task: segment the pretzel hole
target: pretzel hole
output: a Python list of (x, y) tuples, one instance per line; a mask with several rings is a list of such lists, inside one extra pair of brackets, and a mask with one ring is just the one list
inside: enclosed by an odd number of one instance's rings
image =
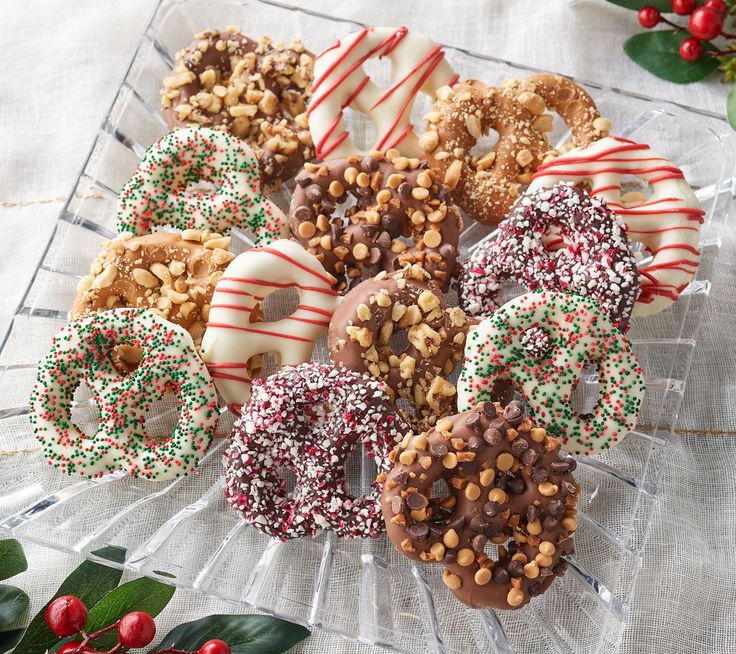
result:
[(408, 332), (404, 329), (399, 329), (395, 328), (389, 340), (389, 346), (394, 353), (399, 356), (406, 351), (409, 345), (408, 338)]
[(150, 402), (145, 413), (144, 424), (144, 432), (148, 439), (156, 440), (168, 437), (173, 433), (177, 425), (179, 418), (177, 406), (178, 405), (176, 393), (172, 392)]
[(81, 382), (75, 390), (71, 407), (71, 418), (72, 422), (83, 435), (89, 438), (94, 437), (99, 428), (99, 409), (96, 402), (92, 398), (90, 390), (86, 383)]
[(345, 478), (347, 485), (346, 491), (355, 498), (359, 498), (367, 494), (371, 491), (371, 484), (374, 482), (378, 472), (374, 459), (368, 456), (366, 451), (361, 443), (356, 443), (344, 463)]
[(293, 496), (298, 487), (296, 475), (290, 467), (284, 466), (277, 467), (277, 474), (284, 482), (284, 494), (287, 496)]
[(208, 180), (200, 178), (199, 179), (185, 180), (176, 192), (177, 195), (185, 197), (198, 197), (209, 194), (214, 194), (220, 191), (220, 187)]
[(482, 159), (486, 155), (493, 151), (499, 139), (499, 135), (497, 131), (489, 128), (488, 133), (482, 135), (476, 142), (470, 151), (470, 156), (478, 159)]
[(578, 378), (573, 387), (569, 403), (572, 410), (576, 412), (578, 416), (584, 416), (592, 414), (598, 402), (599, 392), (600, 387), (598, 369), (597, 364), (586, 362), (582, 368)]
[[(351, 140), (357, 150), (367, 151), (375, 148), (378, 140), (375, 127), (371, 120), (363, 113), (347, 107), (343, 111), (343, 119), (345, 128), (349, 132)], [(337, 137), (336, 133), (331, 139)]]
[[(299, 305), (299, 294), (296, 288), (282, 288), (266, 296), (260, 304), (263, 315), (262, 321), (273, 322), (282, 320), (294, 313)], [(258, 322), (257, 317), (253, 315), (257, 311), (251, 312), (251, 322)], [(315, 319), (319, 319), (319, 316), (315, 315)]]

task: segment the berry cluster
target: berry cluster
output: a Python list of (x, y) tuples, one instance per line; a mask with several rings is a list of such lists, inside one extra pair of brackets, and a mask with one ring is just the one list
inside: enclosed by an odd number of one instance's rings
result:
[[(58, 650), (58, 654), (104, 654), (101, 650), (96, 649), (89, 643), (105, 633), (117, 630), (118, 638), (117, 644), (106, 652), (106, 654), (117, 654), (126, 652), (131, 649), (147, 647), (153, 640), (156, 633), (156, 627), (153, 618), (146, 612), (130, 612), (111, 625), (89, 634), (84, 631), (87, 618), (87, 609), (82, 600), (74, 596), (66, 595), (54, 599), (45, 610), (45, 620), (49, 628), (59, 637), (66, 638), (77, 634), (81, 635), (82, 640), (74, 640), (66, 643)], [(174, 648), (159, 649), (155, 654), (230, 654), (230, 647), (222, 640), (214, 639), (206, 642), (195, 652), (189, 652)]]
[(663, 16), (657, 8), (650, 6), (642, 7), (638, 13), (639, 23), (646, 28), (652, 28), (661, 23), (666, 23), (679, 31), (687, 29), (692, 36), (683, 40), (679, 47), (680, 56), (687, 61), (697, 61), (705, 54), (712, 56), (731, 54), (733, 51), (705, 51), (702, 44), (721, 35), (732, 39), (734, 35), (728, 33), (723, 30), (725, 20), (728, 14), (728, 6), (724, 0), (706, 0), (702, 6), (698, 6), (698, 0), (671, 0), (672, 11), (676, 14), (683, 16), (689, 16), (687, 28), (674, 23)]

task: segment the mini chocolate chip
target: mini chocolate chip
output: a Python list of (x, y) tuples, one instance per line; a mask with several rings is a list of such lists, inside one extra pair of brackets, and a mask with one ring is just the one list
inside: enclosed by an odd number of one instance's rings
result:
[(427, 524), (422, 522), (420, 522), (412, 525), (407, 528), (407, 532), (412, 539), (420, 540), (426, 538), (429, 532), (429, 528)]
[[(366, 199), (372, 200), (374, 195), (373, 190), (369, 187), (364, 188), (362, 187), (357, 187), (353, 192), (362, 197)], [(370, 206), (371, 202), (367, 202), (363, 204), (364, 208)]]
[(323, 214), (330, 215), (334, 210), (336, 206), (335, 200), (327, 195), (320, 201), (321, 211)]
[(455, 518), (447, 523), (448, 529), (454, 529), (457, 533), (461, 532), (465, 525), (465, 516), (460, 516)]
[(491, 517), (496, 516), (500, 514), (502, 510), (501, 506), (498, 502), (492, 501), (488, 501), (483, 506), (483, 511), (486, 515)]
[(485, 402), (482, 406), (483, 413), (489, 420), (495, 418), (497, 414), (497, 410), (495, 406), (492, 402)]
[(475, 431), (481, 431), (483, 428), (482, 422), (480, 414), (476, 412), (472, 412), (465, 420), (465, 425), (471, 429)]
[(322, 188), (317, 184), (312, 184), (306, 188), (305, 193), (308, 200), (312, 202), (317, 202), (321, 200), (323, 196), (324, 192)]
[(487, 543), (487, 537), (481, 534), (479, 534), (472, 539), (471, 544), (473, 548), (476, 552), (480, 552), (484, 551), (484, 549)]
[(383, 248), (388, 248), (391, 243), (391, 237), (387, 231), (382, 231), (379, 235), (376, 240), (376, 244)]
[(540, 567), (539, 577), (544, 578), (552, 576), (553, 574), (552, 570), (546, 567)]
[(409, 478), (408, 472), (404, 471), (399, 473), (394, 477), (394, 481), (400, 486), (402, 486), (406, 484)]
[(573, 539), (568, 537), (559, 541), (557, 544), (557, 548), (560, 554), (572, 554), (574, 551), (574, 544)]
[(391, 238), (395, 238), (401, 235), (403, 228), (403, 221), (400, 217), (390, 213), (386, 213), (381, 218), (381, 225), (384, 230), (386, 230)]
[(520, 577), (524, 575), (524, 569), (522, 564), (519, 561), (513, 560), (508, 564), (508, 571), (510, 575), (516, 577)]
[(360, 166), (364, 171), (369, 172), (375, 172), (378, 168), (378, 163), (374, 157), (370, 156), (364, 156), (360, 162)]
[(379, 227), (375, 225), (363, 224), (361, 228), (366, 237), (372, 240), (372, 237), (376, 237), (379, 231)]
[(513, 426), (517, 426), (522, 422), (524, 415), (524, 406), (519, 400), (512, 400), (504, 409), (503, 414), (504, 418)]
[(573, 495), (576, 493), (577, 489), (575, 485), (568, 481), (563, 480), (561, 486), (561, 492), (562, 496)]
[(557, 576), (563, 576), (567, 570), (567, 564), (565, 561), (561, 561), (558, 565), (553, 568), (553, 573)]
[(330, 228), (333, 247), (337, 246), (338, 242), (344, 231), (342, 224), (332, 223)]
[(478, 464), (474, 461), (468, 461), (466, 462), (461, 462), (458, 466), (460, 473), (467, 476), (473, 476), (477, 471)]
[(476, 516), (471, 519), (470, 524), (470, 529), (474, 532), (483, 532), (487, 528), (489, 523), (481, 516)]
[(532, 522), (536, 520), (539, 516), (539, 511), (536, 505), (530, 504), (527, 508), (526, 516), (528, 522)]
[(577, 467), (577, 463), (576, 459), (570, 457), (566, 459), (569, 466), (569, 471), (575, 471)]
[(503, 473), (496, 478), (496, 486), (505, 491), (508, 487), (509, 483), (513, 478), (512, 476), (506, 473)]
[(547, 480), (549, 476), (549, 474), (545, 468), (539, 466), (534, 469), (532, 476), (533, 481), (539, 484)]
[(429, 163), (425, 160), (421, 160), (419, 164), (418, 169), (422, 170), (424, 169), (428, 169), (429, 167)]
[(406, 182), (402, 182), (399, 186), (397, 190), (398, 194), (406, 200), (412, 198), (412, 185)]
[(539, 460), (540, 456), (532, 447), (526, 449), (521, 456), (522, 463), (526, 466), (532, 466)]
[(543, 592), (543, 587), (541, 583), (534, 581), (529, 585), (528, 590), (529, 595), (533, 597), (541, 595)]
[(382, 252), (378, 247), (374, 247), (370, 249), (369, 256), (369, 264), (376, 264), (380, 262), (382, 258)]
[(442, 458), (448, 453), (448, 449), (447, 445), (441, 442), (437, 441), (430, 442), (429, 449), (430, 453), (436, 458)]
[(403, 499), (399, 496), (393, 496), (391, 503), (391, 507), (394, 514), (399, 514), (403, 511), (405, 507), (405, 503)]
[(407, 506), (412, 510), (416, 510), (424, 508), (427, 504), (427, 500), (425, 496), (420, 493), (416, 492), (410, 494), (406, 499)]
[(555, 461), (550, 464), (552, 472), (559, 475), (563, 474), (569, 470), (569, 464), (565, 461)]
[(444, 565), (452, 564), (456, 562), (456, 554), (454, 550), (447, 550), (444, 556), (442, 561)]
[(526, 485), (522, 478), (516, 478), (509, 482), (508, 487), (513, 494), (518, 495), (525, 491)]
[(507, 544), (507, 548), (508, 552), (512, 555), (516, 553), (519, 549), (519, 545), (515, 540), (513, 541), (512, 541)]
[(441, 257), (449, 259), (454, 258), (457, 254), (456, 248), (451, 244), (445, 243), (440, 246), (439, 251)]
[(485, 446), (484, 440), (478, 436), (471, 436), (468, 440), (468, 449), (472, 452), (476, 453), (481, 451)]
[(305, 205), (297, 207), (293, 214), (294, 218), (301, 223), (309, 221), (313, 218), (313, 212), (311, 208)]
[(499, 430), (491, 427), (483, 433), (483, 438), (489, 445), (494, 446), (498, 445), (502, 441), (503, 437)]
[(559, 523), (559, 519), (554, 517), (550, 515), (544, 518), (542, 523), (544, 530), (548, 531), (552, 531)]
[(547, 507), (547, 512), (551, 515), (558, 518), (561, 517), (564, 511), (564, 502), (558, 499), (550, 501)]
[(496, 522), (490, 522), (487, 527), (483, 530), (484, 534), (490, 538), (497, 536), (501, 533), (501, 529)]
[(429, 535), (432, 540), (439, 540), (443, 534), (443, 530), (437, 526), (433, 524), (429, 526)]
[(507, 570), (500, 567), (496, 567), (493, 572), (493, 578), (496, 583), (501, 584), (506, 584), (510, 581), (510, 576)]
[(300, 175), (295, 178), (295, 181), (297, 185), (303, 188), (307, 186), (311, 183), (312, 180), (310, 175)]
[(525, 451), (529, 448), (529, 444), (524, 438), (518, 437), (512, 442), (511, 448), (513, 453), (518, 457)]

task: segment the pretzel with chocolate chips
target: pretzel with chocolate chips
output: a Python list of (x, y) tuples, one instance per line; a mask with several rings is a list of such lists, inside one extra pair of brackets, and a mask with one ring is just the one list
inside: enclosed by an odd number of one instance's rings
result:
[[(454, 412), (456, 389), (447, 379), (462, 358), (468, 321), (462, 309), (448, 306), (444, 298), (429, 281), (429, 275), (416, 264), (391, 276), (383, 273), (358, 285), (345, 296), (333, 315), (328, 332), (328, 344), (332, 361), (358, 372), (364, 372), (386, 382), (393, 394), (408, 401), (414, 408), (413, 427), (424, 430), (442, 416)], [(395, 350), (390, 343), (391, 335), (406, 330), (408, 345), (403, 352)]]
[[(419, 263), (443, 290), (447, 290), (451, 280), (458, 272), (457, 257), (462, 220), (456, 207), (452, 204), (435, 171), (427, 168), (426, 162), (401, 156), (396, 150), (389, 150), (385, 156), (376, 150), (363, 157), (354, 156), (328, 161), (321, 165), (307, 164), (296, 180), (297, 184), (291, 203), (289, 222), (293, 235), (338, 279), (337, 290), (348, 288), (358, 281), (364, 273), (372, 276), (383, 270), (392, 273), (407, 264)], [(340, 215), (335, 208), (353, 198), (358, 202)]]
[(194, 43), (176, 54), (177, 62), (171, 75), (165, 78), (162, 99), (163, 114), (170, 128), (197, 125), (225, 128), (248, 143), (255, 151), (262, 169), (266, 191), (274, 190), (296, 173), (304, 163), (315, 156), (305, 112), (313, 75), (313, 57), (297, 39), (287, 46), (272, 43), (270, 38), (265, 36), (256, 41), (242, 34), (238, 27), (230, 27), (225, 32), (209, 29), (197, 34)]
[[(520, 187), (531, 182), (532, 174), (546, 157), (554, 154), (549, 145), (546, 133), (552, 130), (552, 116), (543, 113), (547, 107), (559, 113), (571, 129), (574, 143), (586, 142), (605, 136), (610, 121), (601, 119), (593, 102), (585, 91), (566, 78), (550, 75), (535, 75), (521, 82), (510, 80), (501, 88), (491, 87), (477, 80), (469, 80), (456, 85), (439, 89), (433, 110), (426, 117), (426, 131), (420, 139), (420, 145), (432, 166), (437, 168), (457, 204), (472, 217), (482, 223), (494, 225), (503, 219), (520, 192)], [(491, 151), (479, 157), (470, 154), (477, 141), (491, 130), (498, 132), (499, 138)]]
[[(483, 403), (464, 413), (439, 420), (433, 430), (416, 436), (408, 434), (392, 454), (396, 464), (386, 478), (381, 500), (388, 536), (399, 551), (412, 560), (426, 562), (441, 562), (445, 567), (443, 581), (461, 602), (474, 608), (517, 609), (547, 590), (556, 576), (563, 575), (567, 566), (561, 557), (574, 551), (571, 535), (577, 528), (576, 505), (579, 489), (571, 473), (576, 461), (560, 456), (560, 443), (525, 417), (523, 404), (513, 400), (502, 409), (501, 404)], [(433, 485), (440, 481), (446, 483), (448, 495), (433, 498)], [(495, 561), (485, 553), (488, 543), (497, 546), (498, 557)]]

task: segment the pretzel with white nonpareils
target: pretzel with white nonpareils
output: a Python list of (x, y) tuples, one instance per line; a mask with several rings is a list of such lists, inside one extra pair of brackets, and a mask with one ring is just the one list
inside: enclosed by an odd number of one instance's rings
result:
[[(315, 58), (314, 81), (311, 100), (307, 112), (309, 125), (318, 158), (339, 157), (362, 154), (355, 146), (343, 122), (343, 110), (349, 108), (366, 114), (374, 124), (378, 140), (371, 149), (383, 151), (396, 147), (404, 156), (419, 157), (420, 149), (411, 122), (411, 112), (415, 97), (420, 91), (432, 97), (438, 88), (456, 82), (457, 76), (445, 60), (443, 48), (424, 35), (411, 32), (405, 27), (368, 27), (337, 41)], [(392, 64), (391, 85), (386, 91), (377, 87), (363, 69), (363, 64), (369, 59), (378, 57), (388, 59)]]
[[(639, 268), (641, 291), (632, 315), (652, 315), (670, 306), (691, 281), (697, 269), (699, 257), (698, 243), (704, 215), (699, 202), (680, 169), (673, 165), (670, 160), (651, 151), (648, 145), (617, 137), (607, 137), (585, 148), (573, 150), (540, 166), (529, 188), (530, 192), (563, 181), (590, 184), (590, 194), (602, 198), (614, 212), (622, 218), (632, 241), (642, 243), (652, 259)], [(634, 205), (626, 202), (622, 192), (622, 181), (626, 175), (638, 177), (650, 186), (651, 196)]]
[[(327, 273), (317, 259), (294, 241), (280, 240), (268, 246), (249, 250), (235, 258), (226, 269), (216, 287), (212, 299), (207, 326), (202, 341), (201, 354), (211, 373), (219, 391), (227, 403), (236, 407), (248, 401), (252, 374), (248, 361), (253, 357), (268, 352), (278, 353), (282, 366), (301, 364), (310, 360), (316, 339), (326, 331), (339, 299), (338, 293), (332, 289), (335, 279)], [(278, 321), (252, 323), (251, 318), (254, 311), (261, 306), (266, 296), (284, 288), (296, 288), (299, 294), (299, 304), (293, 313)]]

